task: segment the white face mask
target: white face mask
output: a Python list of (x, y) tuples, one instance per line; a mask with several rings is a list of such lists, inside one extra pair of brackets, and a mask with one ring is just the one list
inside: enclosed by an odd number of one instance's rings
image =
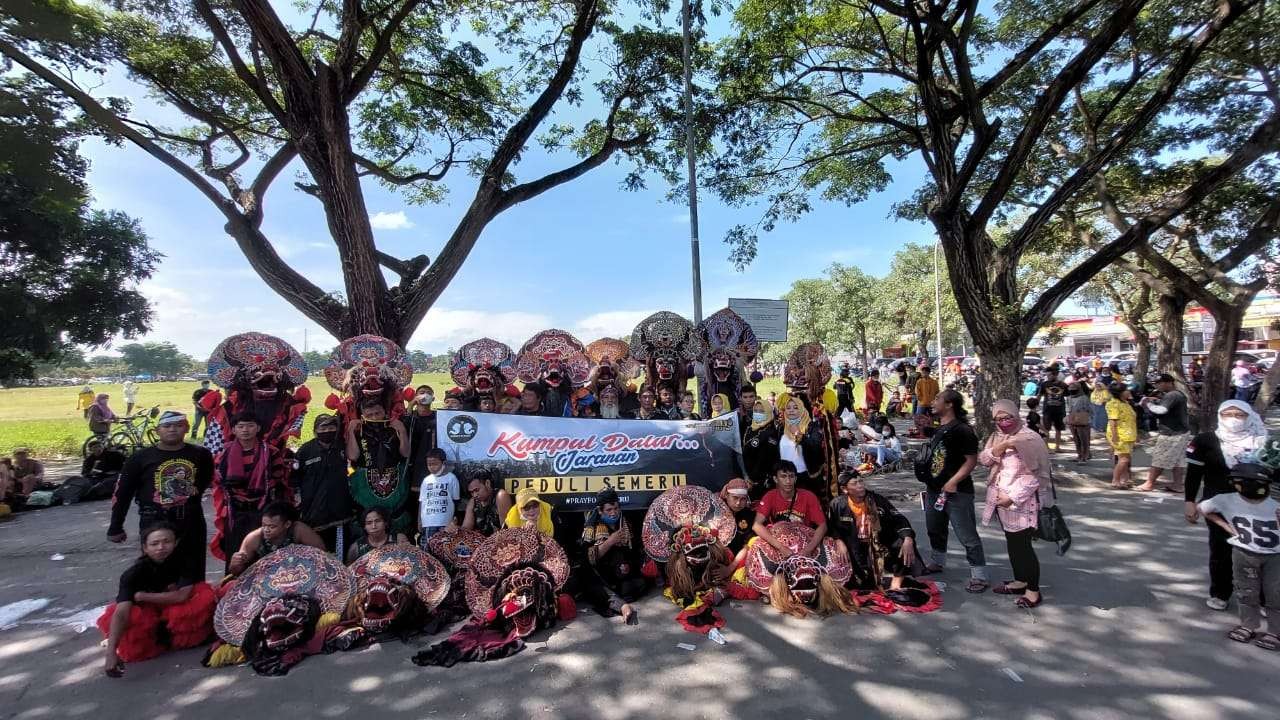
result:
[(764, 412), (754, 412), (752, 415), (752, 419), (754, 423), (763, 423), (766, 417)]
[(428, 393), (418, 394), (416, 399), (419, 404), (424, 405), (431, 405), (435, 399), (433, 395)]
[(1233, 417), (1220, 417), (1220, 426), (1229, 432), (1236, 433), (1241, 431), (1245, 428), (1247, 420), (1245, 419)]

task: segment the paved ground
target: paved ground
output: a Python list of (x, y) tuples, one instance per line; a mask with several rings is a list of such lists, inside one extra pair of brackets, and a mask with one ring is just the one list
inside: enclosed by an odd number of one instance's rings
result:
[[(1206, 529), (1184, 523), (1179, 499), (1165, 492), (1163, 500), (1103, 488), (1104, 462), (1096, 461), (1082, 474), (1066, 460), (1058, 467), (1063, 507), (1076, 539), (1071, 552), (1060, 558), (1039, 544), (1047, 603), (1035, 611), (1017, 610), (1001, 596), (965, 594), (963, 556), (953, 546), (943, 609), (930, 615), (857, 616), (801, 621), (753, 604), (726, 608), (728, 645), (720, 646), (678, 628), (673, 607), (658, 597), (643, 601), (641, 626), (628, 628), (589, 613), (537, 640), (515, 658), (485, 664), (423, 669), (408, 662), (417, 646), (394, 643), (346, 654), (307, 659), (285, 678), (260, 678), (247, 668), (204, 670), (197, 649), (130, 666), (125, 680), (102, 677), (99, 637), (91, 622), (137, 548), (105, 542), (106, 502), (27, 513), (0, 526), (0, 615), (45, 603), (0, 634), (0, 718), (218, 718), (259, 716), (327, 718), (372, 711), (380, 718), (785, 718), (872, 717), (951, 719), (1280, 718), (1280, 655), (1225, 640), (1233, 615), (1206, 610)], [(982, 530), (994, 580), (1010, 576), (1002, 537), (997, 531)], [(881, 477), (875, 483), (899, 495), (913, 491), (911, 479)], [(924, 538), (919, 503), (901, 504)]]

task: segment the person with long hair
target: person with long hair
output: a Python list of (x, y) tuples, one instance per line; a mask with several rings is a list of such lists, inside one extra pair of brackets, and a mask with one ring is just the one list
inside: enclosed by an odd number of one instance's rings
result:
[(992, 591), (998, 594), (1019, 596), (1014, 604), (1025, 609), (1037, 607), (1042, 601), (1039, 584), (1040, 566), (1033, 547), (1041, 500), (1041, 488), (1050, 484), (1050, 455), (1044, 439), (1019, 420), (1017, 404), (1009, 400), (999, 400), (992, 404), (992, 417), (997, 429), (989, 438), (978, 458), (979, 462), (990, 469), (983, 519), (985, 525), (997, 516), (1004, 532), (1015, 580), (1000, 583)]
[[(1266, 444), (1267, 433), (1263, 420), (1248, 404), (1237, 400), (1227, 400), (1219, 406), (1217, 414), (1217, 429), (1196, 434), (1187, 449), (1187, 470), (1184, 493), (1185, 505), (1184, 515), (1188, 523), (1197, 525), (1201, 516), (1197, 503), (1234, 490), (1227, 474), (1230, 469), (1247, 460)], [(1205, 602), (1210, 608), (1219, 611), (1225, 610), (1233, 593), (1233, 575), (1232, 552), (1227, 531), (1213, 523), (1207, 523), (1209, 554), (1209, 595)]]
[(1112, 488), (1125, 489), (1131, 487), (1131, 463), (1133, 448), (1137, 438), (1137, 420), (1136, 413), (1132, 405), (1132, 390), (1126, 385), (1117, 381), (1110, 386), (1111, 399), (1105, 404), (1108, 421), (1106, 437), (1112, 451), (1113, 463)]
[(407, 534), (391, 531), (391, 517), (388, 510), (377, 507), (371, 507), (364, 510), (361, 514), (361, 520), (364, 531), (364, 537), (351, 544), (346, 555), (346, 563), (349, 565), (370, 551), (388, 544), (399, 545), (408, 545), (412, 544)]
[(971, 474), (976, 465), (979, 447), (976, 433), (968, 422), (963, 395), (953, 390), (946, 390), (936, 395), (932, 405), (934, 416), (940, 422), (923, 451), (919, 454), (914, 468), (917, 479), (925, 484), (925, 516), (931, 551), (927, 568), (931, 573), (944, 571), (947, 553), (949, 525), (963, 546), (970, 569), (970, 579), (964, 588), (970, 593), (982, 593), (989, 588), (984, 549), (976, 527), (975, 491)]

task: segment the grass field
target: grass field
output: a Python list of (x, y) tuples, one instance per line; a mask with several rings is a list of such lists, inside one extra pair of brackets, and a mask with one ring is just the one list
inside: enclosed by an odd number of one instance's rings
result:
[[(37, 457), (69, 456), (78, 455), (83, 442), (89, 435), (87, 423), (76, 409), (79, 387), (64, 387), (20, 388), (0, 390), (0, 456), (9, 456), (15, 447), (30, 447)], [(173, 409), (192, 414), (191, 394), (199, 385), (192, 382), (154, 382), (139, 384), (137, 413), (158, 405), (161, 410)], [(311, 418), (316, 413), (325, 411), (324, 402), (331, 390), (322, 377), (313, 376), (308, 383), (313, 396), (310, 406)], [(444, 373), (414, 375), (414, 385), (429, 384), (436, 390), (438, 408), (446, 390), (453, 386), (452, 380)], [(95, 392), (107, 392), (111, 396), (110, 405), (117, 414), (124, 415), (125, 406), (121, 385), (94, 385)], [(784, 390), (780, 379), (770, 377), (758, 384), (761, 395)], [(310, 421), (304, 424), (304, 439), (310, 438)], [(861, 387), (860, 382), (856, 394), (860, 403)]]

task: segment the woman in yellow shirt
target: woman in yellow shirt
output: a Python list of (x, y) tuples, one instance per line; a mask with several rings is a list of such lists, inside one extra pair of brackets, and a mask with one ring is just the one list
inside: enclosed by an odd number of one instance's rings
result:
[(551, 517), (551, 505), (541, 500), (533, 489), (525, 489), (517, 493), (516, 503), (508, 511), (505, 518), (505, 525), (510, 528), (527, 527), (533, 527), (546, 536), (551, 537), (554, 533), (554, 528)]
[(1131, 485), (1130, 471), (1132, 450), (1137, 438), (1137, 417), (1131, 402), (1132, 394), (1129, 386), (1118, 382), (1112, 384), (1110, 388), (1111, 399), (1105, 405), (1108, 421), (1106, 438), (1112, 448), (1114, 465), (1112, 480), (1112, 488), (1128, 489)]
[(77, 410), (82, 411), (84, 418), (88, 419), (89, 409), (94, 404), (96, 397), (95, 392), (91, 386), (84, 386), (78, 395)]

